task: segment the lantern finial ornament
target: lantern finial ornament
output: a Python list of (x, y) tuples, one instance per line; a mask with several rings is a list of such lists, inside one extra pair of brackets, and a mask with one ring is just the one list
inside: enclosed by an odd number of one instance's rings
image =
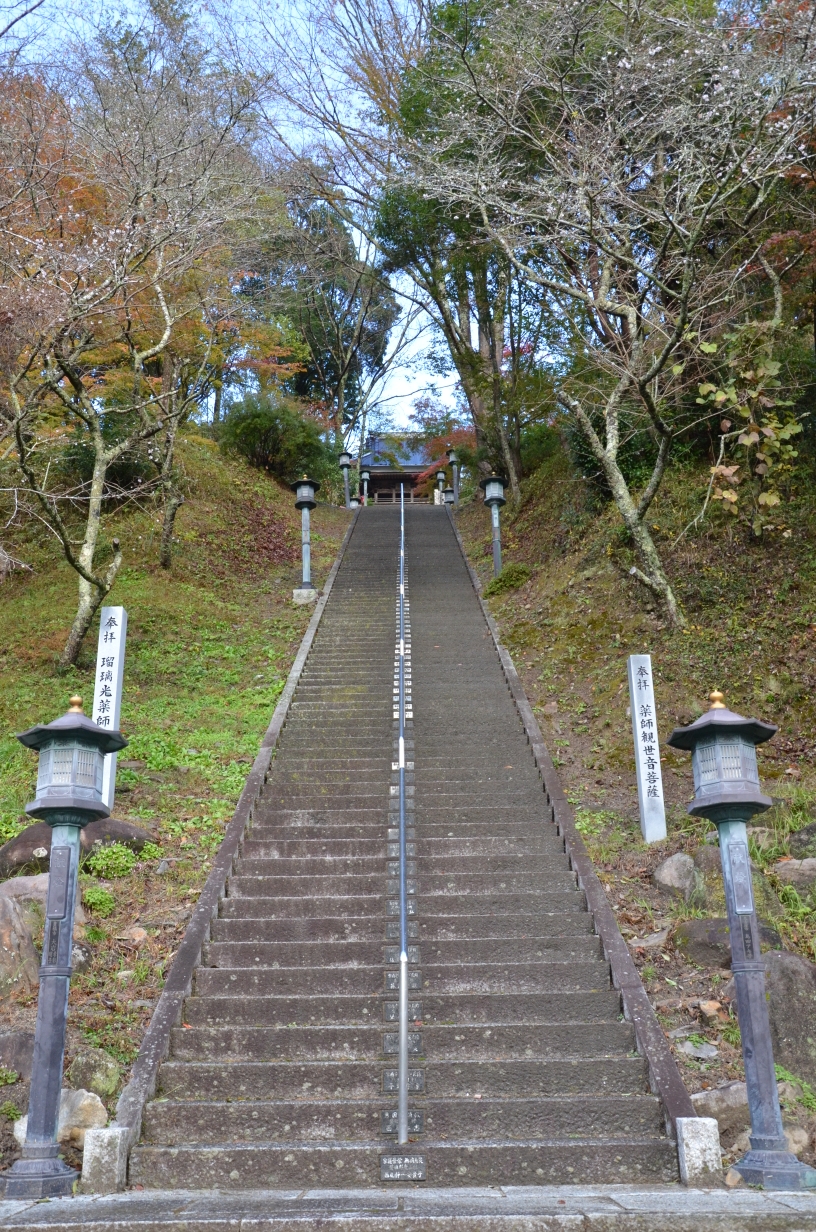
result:
[(73, 694), (69, 700), (69, 709), (68, 713), (83, 713), (83, 700), (81, 696), (77, 694)]
[(726, 709), (723, 693), (719, 690), (716, 689), (710, 693), (709, 698), (711, 703), (710, 710)]

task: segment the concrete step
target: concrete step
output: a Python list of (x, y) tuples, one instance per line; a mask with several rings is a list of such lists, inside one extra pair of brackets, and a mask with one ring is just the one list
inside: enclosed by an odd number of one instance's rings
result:
[[(381, 1111), (389, 1107), (381, 1098), (365, 1100), (328, 1100), (210, 1102), (193, 1105), (188, 1101), (154, 1101), (144, 1119), (143, 1142), (171, 1145), (237, 1143), (266, 1143), (278, 1141), (381, 1141)], [(435, 1139), (512, 1140), (603, 1138), (621, 1140), (661, 1135), (662, 1117), (658, 1100), (650, 1096), (622, 1096), (601, 1098), (581, 1097), (458, 1100), (425, 1098), (414, 1100), (414, 1107), (423, 1111), (425, 1134)]]
[[(578, 1142), (568, 1139), (486, 1143), (479, 1140), (451, 1143), (423, 1140), (421, 1150), (427, 1161), (427, 1175), (436, 1186), (488, 1185), (498, 1177), (506, 1185), (574, 1183), (579, 1178), (585, 1184), (676, 1182), (677, 1156), (674, 1144), (659, 1138), (612, 1140), (602, 1137)], [(131, 1154), (130, 1183), (147, 1189), (208, 1188), (217, 1176), (219, 1188), (227, 1191), (254, 1188), (333, 1187), (341, 1185), (379, 1188), (381, 1143), (298, 1143), (211, 1146), (185, 1145), (174, 1147), (138, 1145)]]
[[(275, 862), (239, 862), (237, 871), (230, 879), (230, 894), (277, 897), (304, 896), (330, 897), (336, 895), (358, 896), (372, 894), (385, 888), (387, 893), (398, 894), (398, 885), (388, 886), (393, 879), (380, 874), (358, 875), (353, 873), (300, 876), (277, 876), (265, 871), (264, 865), (271, 868)], [(575, 876), (567, 866), (566, 857), (561, 857), (542, 873), (534, 868), (527, 872), (488, 872), (480, 873), (452, 872), (440, 873), (424, 872), (416, 874), (417, 891), (428, 897), (451, 893), (480, 895), (501, 892), (533, 893), (543, 884), (554, 890), (567, 890), (576, 884)], [(251, 875), (248, 870), (261, 864), (259, 875)]]
[[(630, 1025), (624, 1022), (589, 1023), (422, 1025), (419, 1046), (410, 1050), (416, 1056), (430, 1055), (436, 1060), (474, 1060), (491, 1061), (532, 1058), (561, 1058), (579, 1062), (585, 1057), (620, 1056), (632, 1053), (634, 1037)], [(396, 1027), (391, 1033), (380, 1023), (371, 1026), (354, 1024), (311, 1027), (174, 1027), (171, 1036), (171, 1056), (177, 1060), (240, 1060), (250, 1055), (258, 1060), (370, 1059), (396, 1057)], [(389, 1035), (393, 1037), (394, 1049), (383, 1047)]]
[[(354, 941), (380, 942), (386, 939), (386, 922), (380, 917), (333, 917), (289, 919), (277, 920), (272, 925), (269, 918), (253, 915), (250, 909), (256, 900), (248, 899), (240, 901), (249, 908), (243, 913), (215, 919), (211, 926), (211, 940), (216, 941)], [(555, 937), (594, 935), (590, 920), (584, 912), (497, 918), (493, 916), (425, 917), (419, 922), (413, 921), (415, 932), (424, 942), (513, 938), (530, 942)]]
[[(383, 1064), (381, 1060), (315, 1061), (179, 1061), (171, 1058), (164, 1062), (159, 1070), (158, 1089), (160, 1097), (191, 1101), (263, 1099), (366, 1099), (382, 1089)], [(420, 1063), (425, 1093), (437, 1098), (473, 1099), (477, 1093), (485, 1097), (560, 1097), (568, 1094), (608, 1096), (647, 1093), (647, 1069), (640, 1056), (584, 1057), (578, 1065), (571, 1059), (505, 1059), (489, 1065), (480, 1060), (446, 1061), (428, 1057)]]
[[(317, 940), (292, 942), (275, 940), (253, 941), (214, 941), (206, 944), (204, 954), (204, 963), (218, 968), (290, 967), (296, 966), (311, 967), (322, 965), (338, 968), (372, 966), (386, 962), (383, 943), (343, 939), (336, 941)], [(539, 959), (554, 961), (584, 960), (602, 957), (600, 939), (593, 934), (572, 935), (540, 938), (522, 943), (517, 939), (436, 940), (421, 950), (424, 963), (453, 966), (476, 963), (514, 963), (522, 956), (529, 961)]]
[[(192, 1026), (222, 1026), (305, 1025), (344, 1023), (354, 1025), (393, 1021), (398, 1002), (390, 994), (375, 995), (271, 996), (197, 996), (189, 999), (185, 1009), (185, 1021)], [(606, 991), (521, 994), (453, 995), (443, 998), (427, 993), (417, 993), (418, 1020), (428, 1023), (453, 1022), (467, 1024), (497, 1022), (505, 1025), (524, 1022), (617, 1022), (620, 1017), (620, 996), (610, 988)]]
[[(563, 961), (491, 964), (487, 963), (463, 964), (453, 970), (449, 964), (439, 965), (424, 963), (422, 970), (422, 988), (438, 994), (519, 992), (601, 990), (609, 988), (608, 966), (604, 960), (582, 961), (564, 956)], [(195, 989), (201, 995), (270, 995), (293, 994), (300, 990), (303, 994), (372, 994), (385, 988), (386, 972), (398, 970), (395, 964), (366, 967), (283, 967), (221, 968), (202, 966), (196, 970)]]

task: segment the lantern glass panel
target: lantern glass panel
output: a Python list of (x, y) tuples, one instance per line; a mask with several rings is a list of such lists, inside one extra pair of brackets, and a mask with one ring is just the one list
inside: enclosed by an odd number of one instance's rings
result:
[(101, 759), (95, 749), (80, 746), (77, 751), (76, 783), (80, 786), (93, 788), (100, 791), (102, 787), (101, 776)]
[(497, 499), (501, 499), (503, 496), (503, 485), (498, 482), (488, 482), (486, 486), (486, 499), (490, 500)]
[(311, 500), (313, 495), (311, 485), (299, 485), (297, 492), (297, 500)]
[(75, 748), (73, 745), (58, 745), (52, 749), (52, 773), (49, 782), (55, 785), (71, 784), (72, 780), (73, 765)]

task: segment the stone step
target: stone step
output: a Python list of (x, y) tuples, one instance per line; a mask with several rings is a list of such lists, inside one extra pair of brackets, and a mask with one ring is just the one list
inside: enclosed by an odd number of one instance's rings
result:
[[(427, 1177), (432, 1184), (440, 1186), (479, 1186), (495, 1184), (498, 1177), (503, 1185), (555, 1184), (576, 1182), (591, 1184), (676, 1182), (677, 1178), (677, 1152), (673, 1143), (657, 1138), (610, 1140), (602, 1138), (577, 1141), (567, 1139), (485, 1143), (422, 1141), (421, 1151), (427, 1162)], [(219, 1188), (227, 1191), (255, 1188), (329, 1187), (348, 1186), (380, 1188), (380, 1144), (299, 1143), (209, 1146), (136, 1146), (131, 1155), (129, 1183), (149, 1189), (206, 1189), (217, 1176)]]
[[(354, 1025), (392, 1021), (398, 1003), (392, 993), (374, 995), (274, 996), (197, 996), (189, 999), (185, 1008), (185, 1021), (192, 1026), (218, 1026), (307, 1025), (344, 1023)], [(620, 996), (614, 989), (603, 991), (484, 995), (453, 995), (442, 998), (426, 993), (416, 993), (421, 1019), (425, 1023), (460, 1021), (465, 1024), (496, 1022), (506, 1025), (523, 1022), (617, 1022), (620, 1017)]]
[[(192, 1104), (188, 1101), (165, 1101), (152, 1103), (144, 1120), (143, 1142), (172, 1145), (236, 1143), (382, 1141), (381, 1112), (390, 1107), (381, 1098), (365, 1100), (327, 1100), (211, 1102)], [(481, 1097), (468, 1100), (415, 1099), (412, 1106), (423, 1111), (425, 1136), (443, 1140), (497, 1140), (579, 1139), (603, 1137), (621, 1142), (631, 1138), (660, 1137), (663, 1117), (656, 1098), (642, 1096), (499, 1099)]]
[[(579, 1062), (585, 1057), (626, 1055), (633, 1050), (634, 1035), (630, 1024), (623, 1022), (605, 1023), (491, 1024), (424, 1025), (418, 1034), (421, 1041), (416, 1056), (431, 1055), (436, 1060), (480, 1060), (493, 1062), (515, 1058), (566, 1058)], [(312, 1027), (175, 1027), (171, 1034), (171, 1054), (176, 1060), (235, 1059), (279, 1060), (388, 1059), (383, 1042), (390, 1034), (394, 1042), (392, 1055), (396, 1058), (396, 1026), (390, 1033), (381, 1022), (374, 1025), (347, 1024)]]
[[(247, 911), (243, 916), (235, 914), (213, 920), (211, 927), (211, 941), (277, 941), (282, 942), (348, 940), (378, 942), (386, 939), (386, 922), (380, 916), (366, 917), (335, 917), (271, 920)], [(556, 937), (593, 935), (592, 922), (587, 913), (552, 913), (548, 916), (488, 917), (432, 917), (424, 916), (420, 922), (413, 920), (415, 934), (428, 944), (441, 940), (447, 941), (513, 938), (528, 941)], [(251, 906), (256, 900), (248, 899), (241, 902)]]
[[(382, 1060), (316, 1061), (181, 1061), (170, 1059), (163, 1062), (159, 1072), (158, 1090), (161, 1097), (188, 1101), (264, 1099), (367, 1099), (382, 1089), (384, 1066)], [(438, 1098), (471, 1100), (476, 1093), (486, 1097), (557, 1097), (569, 1094), (626, 1095), (647, 1093), (647, 1071), (644, 1059), (635, 1055), (582, 1057), (581, 1061), (554, 1059), (501, 1060), (489, 1065), (480, 1060), (444, 1061), (434, 1058), (426, 1059), (420, 1066), (425, 1094)]]
[[(256, 918), (321, 918), (344, 915), (344, 907), (351, 917), (375, 916), (386, 917), (388, 903), (394, 897), (383, 895), (320, 897), (271, 897), (249, 892), (243, 897), (235, 893), (235, 888), (231, 886), (231, 896), (221, 901), (222, 918), (230, 918), (235, 904), (239, 912), (246, 913), (246, 908), (238, 905), (245, 901), (252, 901), (251, 913)], [(560, 892), (470, 895), (466, 897), (450, 895), (445, 898), (444, 907), (447, 916), (482, 916), (550, 914), (560, 911), (585, 912), (585, 900), (583, 894), (574, 889)], [(439, 895), (423, 901), (424, 914), (440, 914), (442, 907)]]
[[(329, 965), (336, 968), (372, 966), (385, 962), (383, 943), (355, 940), (289, 942), (276, 940), (258, 941), (212, 941), (205, 945), (204, 963), (222, 968), (284, 967)], [(425, 963), (454, 966), (464, 963), (513, 963), (522, 956), (529, 961), (539, 959), (552, 961), (583, 960), (602, 957), (601, 940), (592, 933), (531, 939), (523, 943), (516, 939), (435, 940), (421, 950)]]
[[(492, 964), (486, 963), (463, 964), (453, 970), (449, 965), (422, 964), (422, 988), (437, 994), (520, 992), (528, 993), (609, 989), (608, 967), (605, 961), (579, 961), (566, 957), (563, 961)], [(195, 989), (201, 995), (237, 995), (326, 994), (372, 994), (384, 989), (387, 969), (396, 972), (395, 964), (388, 969), (383, 965), (367, 967), (338, 967), (220, 968), (201, 966), (196, 970)]]
[[(283, 897), (350, 895), (355, 896), (373, 894), (385, 887), (386, 893), (399, 894), (398, 884), (390, 885), (395, 878), (385, 878), (383, 874), (358, 875), (354, 873), (346, 873), (276, 876), (265, 870), (264, 865), (271, 867), (275, 862), (247, 862), (239, 860), (237, 871), (230, 878), (230, 894), (241, 895)], [(483, 872), (478, 873), (456, 872), (437, 873), (425, 872), (416, 874), (417, 891), (426, 897), (451, 893), (479, 895), (506, 892), (534, 893), (540, 885), (545, 884), (550, 888), (567, 890), (576, 884), (574, 875), (567, 866), (566, 857), (562, 857), (543, 873), (534, 868), (526, 872)], [(252, 875), (248, 870), (260, 865), (259, 875)]]
[[(423, 831), (420, 858), (424, 861), (437, 861), (447, 858), (483, 858), (491, 863), (500, 859), (534, 860), (547, 859), (564, 851), (563, 841), (554, 831), (533, 844), (509, 837), (448, 838), (442, 837), (431, 838)], [(243, 858), (272, 859), (283, 860), (328, 858), (351, 859), (381, 859), (385, 853), (383, 833), (367, 838), (340, 839), (323, 837), (312, 839), (298, 837), (269, 840), (254, 836), (254, 829), (242, 843), (241, 854)], [(419, 855), (415, 848), (412, 859)]]

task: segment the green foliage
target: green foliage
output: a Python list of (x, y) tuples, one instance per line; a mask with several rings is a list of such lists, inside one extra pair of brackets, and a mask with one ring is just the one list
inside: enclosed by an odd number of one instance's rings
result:
[(13, 1101), (7, 1099), (0, 1107), (0, 1113), (6, 1120), (14, 1122), (21, 1118), (23, 1114)]
[(104, 878), (118, 878), (126, 876), (131, 872), (137, 861), (135, 853), (122, 843), (113, 843), (105, 846), (96, 846), (86, 860), (86, 866), (97, 876)]
[(735, 1047), (739, 1046), (741, 1042), (741, 1035), (739, 1025), (734, 1022), (729, 1022), (722, 1027), (722, 1037), (727, 1043)]
[(802, 424), (794, 409), (793, 399), (781, 397), (782, 382), (779, 377), (783, 364), (773, 354), (773, 333), (761, 323), (754, 323), (727, 336), (728, 351), (720, 380), (700, 383), (697, 403), (722, 416), (719, 427), (725, 438), (724, 443), (731, 442), (732, 456), (727, 463), (721, 460), (711, 468), (712, 483), (711, 498), (734, 516), (743, 515), (750, 523), (755, 535), (760, 536), (766, 525), (775, 524), (783, 514), (770, 512), (784, 502), (787, 485), (794, 474), (799, 453), (792, 442), (802, 431)]
[(115, 898), (109, 891), (100, 886), (86, 885), (83, 889), (82, 899), (85, 905), (92, 913), (102, 918), (112, 915), (116, 906)]
[(774, 1070), (777, 1081), (791, 1083), (797, 1086), (800, 1092), (798, 1100), (808, 1111), (816, 1112), (816, 1094), (810, 1084), (798, 1078), (789, 1071), (777, 1063)]
[(18, 1081), (18, 1073), (15, 1071), (4, 1066), (0, 1065), (0, 1086), (8, 1085), (12, 1085)]
[(145, 860), (159, 860), (163, 858), (164, 854), (163, 848), (159, 845), (152, 842), (146, 842), (143, 847), (140, 853), (140, 859)]
[(305, 472), (318, 479), (334, 461), (322, 439), (320, 427), (316, 421), (304, 418), (292, 404), (275, 400), (269, 395), (249, 394), (230, 408), (220, 432), (220, 446), (225, 453), (242, 456), (251, 466), (266, 469), (282, 480), (292, 480)]
[(521, 586), (531, 577), (532, 572), (530, 568), (517, 562), (512, 562), (504, 566), (499, 575), (491, 580), (485, 588), (484, 593), (488, 597), (505, 593)]

